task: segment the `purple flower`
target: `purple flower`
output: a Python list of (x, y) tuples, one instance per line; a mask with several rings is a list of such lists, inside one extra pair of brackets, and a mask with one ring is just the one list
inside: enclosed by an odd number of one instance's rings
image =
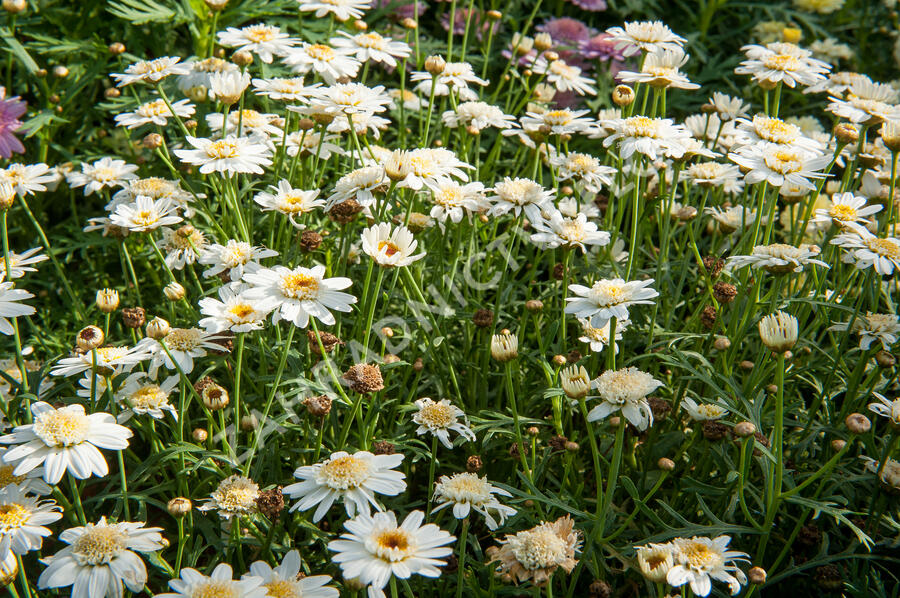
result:
[(583, 22), (573, 18), (567, 17), (558, 18), (552, 19), (537, 27), (538, 30), (549, 34), (554, 42), (554, 45), (558, 44), (576, 47), (582, 42), (587, 41), (595, 32)]
[(581, 42), (579, 47), (585, 58), (591, 60), (598, 59), (602, 61), (615, 60), (623, 60), (624, 56), (621, 51), (615, 48), (615, 42), (611, 40), (611, 36), (605, 33), (601, 33)]
[(19, 119), (26, 111), (26, 103), (20, 100), (18, 96), (6, 98), (6, 91), (4, 87), (0, 87), (0, 156), (7, 158), (11, 157), (13, 153), (24, 153), (25, 149), (22, 143), (14, 134), (23, 124)]
[(587, 11), (596, 12), (605, 11), (607, 8), (607, 2), (604, 0), (570, 0), (571, 3)]
[[(411, 2), (403, 3), (396, 0), (378, 0), (377, 5), (378, 8), (390, 8), (393, 12), (389, 14), (391, 18), (399, 21), (405, 18), (416, 18), (416, 2)], [(422, 16), (427, 11), (427, 3), (423, 0), (419, 0), (418, 5), (418, 16)]]

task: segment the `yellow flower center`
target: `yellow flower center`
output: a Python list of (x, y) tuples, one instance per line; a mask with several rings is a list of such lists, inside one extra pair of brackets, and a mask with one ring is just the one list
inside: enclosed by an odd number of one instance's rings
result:
[(265, 26), (249, 27), (245, 32), (246, 37), (251, 41), (255, 43), (260, 43), (270, 41), (275, 39), (275, 29)]
[(763, 61), (764, 66), (769, 69), (783, 71), (796, 71), (801, 69), (802, 65), (801, 61), (794, 56), (783, 54), (766, 57)]
[(268, 590), (268, 596), (272, 598), (301, 598), (301, 594), (296, 590), (293, 582), (285, 580), (280, 580), (262, 584)]
[(132, 405), (139, 408), (150, 408), (157, 407), (166, 402), (167, 397), (165, 392), (156, 384), (150, 384), (139, 389), (129, 396), (129, 400)]
[(238, 144), (229, 140), (220, 140), (210, 144), (206, 150), (208, 157), (215, 159), (224, 159), (233, 158), (238, 155)]
[(29, 519), (31, 515), (31, 511), (20, 504), (12, 504), (0, 505), (0, 532), (8, 532), (24, 525)]
[(153, 210), (142, 210), (135, 212), (132, 218), (133, 222), (141, 226), (148, 226), (156, 223), (159, 219), (158, 213)]
[(306, 50), (307, 54), (312, 58), (316, 60), (331, 61), (335, 56), (335, 51), (330, 47), (323, 44), (316, 44), (309, 46)]
[(711, 549), (705, 544), (698, 542), (689, 542), (680, 549), (681, 554), (686, 558), (691, 568), (700, 569), (713, 569), (723, 562), (721, 554)]
[(400, 252), (400, 248), (394, 243), (390, 241), (380, 241), (378, 244), (378, 252), (381, 253), (383, 252), (387, 257), (391, 257)]
[(889, 239), (873, 238), (866, 241), (866, 244), (871, 251), (881, 256), (892, 260), (896, 260), (900, 259), (900, 246), (895, 242)]
[(376, 32), (370, 32), (372, 33), (360, 34), (355, 39), (357, 44), (363, 47), (373, 49), (383, 49), (385, 46), (384, 38)]
[(838, 204), (831, 207), (829, 213), (833, 219), (843, 221), (855, 221), (858, 217), (856, 209), (851, 206), (843, 204)]
[(94, 566), (108, 563), (127, 548), (127, 536), (114, 527), (100, 526), (90, 526), (84, 532), (72, 545), (72, 553), (79, 564)]
[(658, 134), (657, 122), (651, 118), (643, 116), (631, 117), (625, 120), (625, 124), (624, 131), (626, 136), (635, 137), (645, 137), (656, 138)]
[(586, 155), (580, 154), (569, 160), (568, 166), (569, 170), (579, 174), (587, 173), (593, 171), (596, 165), (596, 161), (593, 157)]
[(205, 581), (194, 589), (189, 598), (237, 598), (238, 595), (234, 588), (234, 583), (225, 581)]
[(445, 428), (454, 423), (455, 419), (454, 412), (451, 406), (443, 403), (432, 403), (422, 407), (419, 413), (420, 419), (428, 426), (434, 428)]
[(434, 194), (434, 200), (436, 204), (449, 207), (460, 206), (464, 199), (464, 195), (460, 187), (453, 186), (451, 187), (445, 187)]
[(33, 431), (48, 447), (71, 447), (82, 443), (87, 439), (90, 428), (90, 421), (86, 415), (64, 410), (55, 410), (40, 414), (33, 423)]
[(381, 531), (375, 538), (375, 553), (377, 557), (390, 562), (396, 562), (401, 561), (407, 557), (406, 553), (410, 550), (413, 545), (413, 541), (408, 531), (399, 528)]
[(282, 277), (280, 284), (281, 291), (284, 296), (294, 299), (307, 300), (315, 298), (318, 294), (319, 288), (319, 282), (315, 277), (305, 274), (297, 272), (292, 272)]
[(202, 340), (202, 331), (195, 328), (186, 329), (180, 328), (173, 328), (165, 338), (166, 345), (170, 350), (188, 352), (197, 348), (200, 344)]
[(243, 320), (255, 313), (255, 309), (251, 305), (247, 304), (237, 304), (228, 309), (229, 313), (239, 320)]
[(773, 171), (783, 175), (790, 174), (801, 171), (803, 166), (803, 162), (796, 153), (779, 150), (765, 156), (764, 160), (767, 167)]
[(150, 177), (152, 178), (142, 179), (133, 182), (130, 186), (131, 195), (144, 195), (156, 199), (172, 195), (175, 191), (175, 186), (168, 180), (156, 177)]
[(328, 461), (322, 465), (320, 473), (323, 482), (332, 489), (341, 490), (353, 489), (362, 485), (369, 477), (370, 467), (368, 462), (349, 455)]
[(167, 106), (163, 100), (156, 100), (142, 105), (137, 111), (139, 115), (146, 117), (168, 115), (169, 111)]

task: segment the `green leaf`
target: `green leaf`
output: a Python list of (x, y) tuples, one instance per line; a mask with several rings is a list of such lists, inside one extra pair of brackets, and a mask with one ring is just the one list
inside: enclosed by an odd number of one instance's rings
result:
[(136, 25), (151, 23), (169, 23), (182, 21), (184, 15), (179, 11), (158, 3), (153, 0), (120, 0), (116, 2), (110, 1), (107, 7), (108, 12), (118, 17), (126, 20)]
[(18, 60), (29, 72), (33, 74), (40, 68), (22, 44), (6, 31), (0, 34), (0, 35), (13, 54)]

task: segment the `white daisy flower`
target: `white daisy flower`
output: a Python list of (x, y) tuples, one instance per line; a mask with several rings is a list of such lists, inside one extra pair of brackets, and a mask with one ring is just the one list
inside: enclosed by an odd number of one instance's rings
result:
[(301, 226), (294, 221), (295, 217), (310, 213), (324, 206), (325, 200), (317, 199), (320, 192), (319, 190), (311, 190), (307, 191), (293, 188), (289, 181), (282, 179), (277, 186), (268, 187), (273, 192), (260, 192), (253, 197), (254, 201), (262, 207), (262, 211), (276, 211), (289, 217), (294, 226)]
[(249, 87), (251, 80), (249, 73), (238, 71), (229, 71), (210, 75), (209, 82), (209, 98), (217, 100), (222, 103), (229, 106), (238, 102), (246, 89)]
[(762, 142), (783, 145), (787, 149), (797, 149), (806, 150), (817, 155), (822, 154), (826, 146), (815, 139), (805, 135), (802, 128), (798, 124), (762, 114), (757, 114), (750, 120), (740, 117), (736, 122), (738, 128), (734, 131), (740, 145), (754, 145)]
[(832, 194), (831, 205), (828, 209), (816, 209), (813, 223), (832, 224), (840, 228), (848, 228), (859, 232), (874, 222), (867, 217), (882, 211), (883, 206), (878, 204), (868, 205), (865, 197), (857, 196), (850, 192)]
[(468, 426), (468, 421), (463, 411), (454, 405), (446, 398), (436, 402), (430, 398), (426, 397), (416, 400), (415, 404), (418, 410), (413, 416), (413, 421), (419, 426), (416, 431), (417, 436), (429, 433), (437, 437), (444, 446), (449, 449), (453, 449), (453, 443), (450, 439), (449, 431), (454, 431), (468, 441), (475, 441), (475, 434)]
[(415, 89), (424, 95), (430, 97), (432, 82), (435, 83), (434, 95), (440, 97), (450, 95), (451, 87), (458, 96), (460, 101), (473, 101), (478, 99), (477, 94), (469, 88), (469, 84), (487, 86), (489, 82), (476, 75), (471, 64), (466, 62), (447, 62), (443, 72), (434, 78), (428, 71), (414, 71), (411, 75), (411, 80), (418, 83)]
[(178, 149), (174, 150), (175, 155), (179, 157), (182, 162), (199, 166), (201, 174), (209, 174), (213, 172), (225, 173), (230, 176), (240, 173), (264, 174), (263, 166), (269, 166), (273, 163), (270, 158), (271, 151), (265, 144), (259, 143), (251, 138), (230, 136), (223, 139), (215, 140), (186, 136), (186, 140), (194, 149)]
[(336, 553), (332, 560), (340, 566), (345, 577), (354, 578), (369, 586), (368, 593), (369, 598), (385, 598), (384, 589), (392, 576), (405, 580), (414, 574), (435, 578), (440, 576), (440, 567), (447, 564), (441, 559), (452, 554), (453, 549), (447, 545), (455, 542), (455, 537), (433, 524), (422, 525), (425, 513), (413, 510), (398, 526), (396, 515), (390, 511), (370, 515), (363, 513), (343, 524), (347, 532), (328, 544), (328, 548)]
[[(598, 353), (603, 351), (610, 343), (610, 321), (608, 321), (601, 327), (595, 327), (591, 325), (590, 318), (578, 319), (582, 327), (582, 336), (578, 338), (581, 342), (589, 344), (591, 351)], [(630, 320), (624, 319), (616, 322), (616, 331), (615, 338), (616, 342), (622, 339), (622, 333), (627, 329), (630, 324)], [(615, 350), (618, 354), (619, 347), (617, 342), (615, 345)]]
[(488, 529), (495, 530), (504, 523), (507, 517), (515, 515), (516, 510), (501, 503), (495, 495), (499, 496), (512, 497), (510, 493), (491, 484), (486, 477), (480, 477), (474, 473), (463, 472), (448, 476), (441, 476), (436, 484), (434, 493), (435, 507), (432, 512), (436, 512), (452, 505), (453, 516), (457, 519), (467, 519), (473, 510), (484, 516)]
[[(594, 124), (590, 118), (585, 118), (585, 115), (589, 114), (589, 110), (573, 110), (566, 108), (562, 108), (541, 112), (528, 112), (520, 118), (521, 125), (524, 131), (541, 134), (570, 135), (588, 131)], [(505, 131), (504, 134), (511, 134), (515, 131)]]
[(621, 411), (622, 415), (634, 426), (639, 430), (646, 430), (653, 422), (653, 415), (646, 397), (664, 384), (655, 379), (649, 374), (634, 367), (627, 367), (617, 370), (607, 370), (592, 382), (591, 387), (597, 390), (601, 403), (593, 407), (588, 414), (588, 421), (595, 421), (604, 419), (616, 411)]
[(219, 352), (226, 352), (227, 348), (215, 341), (221, 341), (224, 337), (212, 332), (208, 332), (199, 328), (177, 328), (173, 327), (162, 340), (165, 344), (165, 349), (160, 341), (148, 337), (141, 340), (138, 344), (150, 352), (151, 356), (148, 369), (150, 376), (155, 378), (161, 365), (168, 370), (180, 369), (183, 373), (187, 374), (193, 371), (195, 360), (206, 356), (208, 350)]
[(555, 248), (559, 247), (574, 248), (580, 248), (582, 253), (586, 253), (586, 246), (604, 246), (608, 244), (611, 238), (609, 233), (605, 231), (599, 231), (596, 223), (588, 221), (585, 214), (579, 214), (573, 218), (566, 217), (554, 209), (549, 218), (543, 218), (531, 223), (536, 232), (531, 235), (531, 241), (542, 248)]
[(654, 52), (647, 55), (639, 72), (629, 71), (622, 71), (617, 74), (616, 79), (624, 83), (645, 83), (657, 88), (698, 89), (700, 86), (689, 81), (688, 77), (681, 72), (680, 68), (686, 64), (689, 58), (679, 46)]
[(238, 66), (232, 62), (219, 58), (211, 57), (206, 59), (192, 61), (186, 64), (190, 67), (189, 73), (178, 76), (178, 88), (189, 97), (199, 100), (205, 100), (207, 92), (211, 86), (210, 77), (216, 73), (235, 72), (240, 70)]
[(268, 595), (273, 598), (338, 598), (339, 590), (327, 585), (333, 579), (327, 575), (319, 575), (311, 576), (301, 575), (301, 567), (302, 563), (299, 552), (295, 549), (288, 552), (278, 567), (274, 568), (264, 561), (256, 561), (250, 565), (248, 574), (244, 575), (242, 579), (253, 577), (262, 580), (262, 587), (268, 591)]
[(201, 511), (216, 510), (223, 519), (228, 520), (234, 517), (241, 517), (253, 514), (257, 509), (257, 500), (260, 495), (259, 486), (249, 478), (238, 475), (231, 475), (220, 482), (217, 487), (210, 496), (210, 500), (197, 508)]
[(826, 109), (837, 116), (848, 120), (854, 123), (873, 125), (888, 121), (895, 121), (900, 120), (900, 106), (898, 106), (898, 92), (892, 85), (873, 82), (867, 79), (858, 79), (852, 83), (845, 98), (830, 96), (831, 102)]
[(18, 476), (13, 473), (16, 466), (15, 464), (6, 463), (3, 458), (5, 454), (9, 449), (4, 447), (0, 449), (0, 489), (17, 487), (25, 492), (45, 496), (52, 494), (53, 490), (42, 478), (43, 474), (43, 467), (39, 467), (31, 471), (27, 474)]
[(29, 316), (36, 313), (35, 308), (21, 302), (27, 299), (34, 298), (33, 294), (23, 289), (18, 289), (14, 288), (15, 282), (2, 282), (0, 285), (0, 333), (6, 335), (10, 335), (14, 334), (14, 328), (10, 320), (20, 316)]
[(158, 99), (143, 104), (134, 111), (122, 113), (115, 117), (116, 126), (123, 126), (129, 129), (133, 129), (146, 124), (152, 124), (164, 127), (173, 115), (183, 118), (188, 118), (194, 114), (196, 108), (187, 99), (179, 100), (171, 104), (171, 111), (163, 99)]
[(448, 219), (454, 223), (459, 223), (465, 214), (470, 216), (474, 213), (479, 212), (488, 207), (484, 196), (484, 185), (479, 182), (468, 183), (462, 184), (451, 179), (441, 179), (435, 182), (431, 182), (427, 185), (431, 192), (431, 200), (433, 204), (429, 214), (443, 225)]
[(597, 91), (595, 87), (596, 81), (589, 77), (582, 75), (582, 69), (576, 66), (570, 65), (561, 59), (549, 61), (542, 55), (535, 61), (534, 72), (545, 75), (547, 82), (555, 87), (558, 92), (567, 92), (571, 91), (579, 95), (596, 95)]
[(590, 287), (575, 284), (569, 285), (569, 289), (573, 296), (567, 298), (568, 304), (565, 309), (565, 313), (574, 315), (579, 318), (589, 319), (592, 326), (601, 328), (607, 324), (611, 318), (615, 317), (617, 321), (629, 319), (628, 307), (640, 304), (653, 304), (652, 299), (660, 294), (649, 286), (655, 283), (653, 279), (626, 282), (622, 279), (604, 279), (596, 282)]
[(445, 111), (442, 115), (442, 120), (445, 126), (453, 128), (465, 127), (479, 132), (486, 128), (491, 127), (499, 129), (507, 129), (515, 125), (515, 117), (504, 113), (499, 107), (480, 101), (470, 101), (459, 104), (455, 110)]
[(383, 63), (391, 67), (397, 67), (397, 60), (409, 57), (411, 53), (411, 48), (407, 43), (400, 41), (395, 41), (374, 31), (351, 34), (344, 31), (337, 31), (343, 38), (330, 38), (330, 44), (334, 47), (352, 51), (357, 60), (364, 63), (369, 61)]
[(301, 328), (308, 327), (310, 317), (314, 317), (327, 326), (335, 324), (335, 319), (330, 310), (347, 313), (351, 311), (351, 305), (357, 302), (357, 297), (340, 291), (351, 286), (353, 281), (344, 277), (324, 278), (326, 268), (320, 264), (310, 269), (302, 267), (291, 269), (281, 266), (276, 266), (270, 269), (260, 269), (244, 274), (243, 280), (252, 286), (244, 293), (247, 298), (259, 301), (259, 309), (272, 311), (272, 320), (275, 325), (282, 320), (286, 320)]
[(111, 415), (99, 412), (88, 415), (79, 403), (56, 409), (44, 402), (35, 402), (30, 407), (34, 423), (15, 427), (12, 433), (0, 437), (0, 443), (16, 445), (3, 455), (4, 462), (17, 464), (13, 475), (24, 475), (43, 464), (43, 479), (52, 486), (59, 482), (67, 471), (78, 479), (86, 479), (94, 475), (102, 478), (108, 474), (108, 466), (99, 449), (124, 450), (132, 433), (129, 429), (117, 424)]
[(180, 577), (169, 581), (169, 586), (174, 592), (156, 594), (153, 598), (266, 598), (270, 596), (268, 589), (262, 585), (262, 579), (254, 575), (246, 576), (239, 580), (233, 580), (233, 571), (229, 564), (221, 563), (215, 567), (210, 576), (204, 575), (192, 568), (185, 568), (180, 571)]
[(203, 272), (204, 277), (218, 276), (226, 273), (231, 281), (240, 281), (246, 272), (252, 272), (261, 268), (259, 261), (266, 258), (277, 256), (279, 252), (259, 246), (252, 246), (247, 242), (230, 239), (225, 245), (211, 244), (202, 251), (198, 263), (211, 266)]
[(304, 43), (298, 47), (293, 48), (285, 55), (283, 62), (292, 69), (295, 73), (304, 74), (312, 72), (320, 77), (327, 85), (332, 85), (345, 76), (351, 78), (356, 77), (361, 63), (353, 57), (353, 51), (342, 48), (334, 48), (325, 44), (312, 44)]
[(355, 115), (376, 113), (385, 111), (391, 102), (391, 98), (385, 91), (384, 86), (369, 87), (360, 83), (350, 82), (351, 83), (336, 84), (318, 89), (306, 99), (307, 107), (289, 107), (290, 110), (313, 116), (320, 115), (329, 115), (338, 117), (346, 121), (348, 116), (356, 120)]
[(675, 34), (662, 21), (646, 21), (642, 22), (628, 22), (622, 27), (613, 27), (606, 30), (607, 34), (611, 36), (609, 40), (615, 44), (616, 49), (621, 49), (625, 56), (632, 56), (642, 51), (649, 54), (662, 50), (680, 48), (688, 40)]
[(552, 210), (552, 200), (555, 194), (552, 190), (548, 190), (534, 180), (526, 178), (516, 178), (504, 177), (503, 181), (496, 183), (492, 189), (494, 194), (486, 199), (492, 203), (491, 214), (495, 216), (506, 214), (511, 211), (518, 218), (523, 212), (530, 221), (536, 221), (540, 219), (541, 212)]
[(117, 419), (118, 423), (123, 423), (127, 421), (134, 415), (149, 415), (155, 419), (163, 419), (167, 411), (177, 422), (178, 413), (174, 406), (169, 403), (169, 397), (181, 379), (177, 376), (170, 376), (160, 383), (154, 381), (144, 372), (136, 372), (129, 375), (124, 381), (115, 396), (121, 407), (125, 409)]
[(890, 276), (896, 268), (900, 268), (900, 239), (892, 237), (881, 237), (874, 235), (866, 230), (860, 230), (850, 233), (840, 234), (831, 240), (831, 243), (839, 246), (846, 250), (844, 260), (855, 264), (857, 268), (861, 270), (873, 267), (878, 274), (884, 276)]
[(15, 279), (22, 278), (26, 272), (36, 272), (38, 268), (30, 267), (34, 264), (40, 263), (50, 258), (46, 255), (41, 253), (42, 247), (35, 247), (27, 250), (21, 254), (11, 251), (9, 252), (7, 257), (9, 265), (9, 270), (6, 269), (6, 260), (0, 260), (0, 266), (3, 270), (0, 274), (0, 281), (8, 279)]
[(50, 536), (52, 532), (45, 526), (55, 522), (62, 518), (62, 510), (53, 500), (42, 500), (26, 495), (27, 485), (9, 484), (0, 489), (0, 560), (5, 560), (12, 554), (20, 556), (32, 551), (40, 550), (43, 538)]
[(81, 172), (73, 170), (65, 175), (69, 186), (74, 189), (84, 187), (85, 197), (103, 189), (124, 186), (127, 182), (139, 178), (135, 173), (138, 167), (127, 163), (123, 160), (114, 159), (105, 157), (91, 164), (81, 163)]
[(305, 99), (314, 94), (321, 84), (317, 83), (310, 86), (305, 86), (303, 77), (294, 77), (292, 78), (275, 78), (263, 79), (255, 78), (251, 80), (257, 94), (268, 97), (273, 100), (288, 102), (297, 102)]
[(550, 159), (551, 163), (558, 168), (557, 179), (562, 180), (572, 180), (580, 185), (586, 190), (593, 193), (599, 193), (603, 187), (610, 187), (613, 183), (613, 175), (617, 172), (615, 168), (603, 165), (598, 159), (588, 154), (574, 152), (566, 154), (560, 154)]
[(339, 21), (343, 22), (353, 19), (360, 19), (364, 16), (364, 12), (371, 7), (371, 0), (298, 0), (300, 12), (314, 12), (316, 18), (322, 18), (330, 14)]
[(110, 215), (110, 221), (116, 225), (134, 232), (146, 232), (154, 230), (160, 227), (180, 223), (183, 219), (177, 214), (178, 206), (171, 200), (166, 198), (157, 200), (144, 196), (139, 196), (134, 203), (125, 203), (117, 206), (115, 212)]
[(750, 255), (739, 255), (728, 258), (730, 265), (735, 268), (741, 268), (747, 266), (757, 269), (761, 268), (771, 273), (780, 274), (803, 271), (807, 266), (816, 265), (826, 268), (830, 267), (827, 263), (814, 258), (820, 254), (820, 247), (812, 245), (802, 245), (798, 247), (779, 243), (754, 247)]
[(280, 31), (278, 26), (262, 24), (255, 24), (239, 28), (230, 27), (217, 34), (219, 44), (225, 47), (234, 48), (238, 51), (246, 51), (256, 54), (263, 63), (270, 64), (275, 56), (283, 56), (299, 41)]
[[(865, 316), (860, 315), (853, 320), (852, 331), (860, 337), (859, 348), (865, 351), (869, 350), (873, 343), (879, 342), (884, 350), (888, 350), (900, 337), (900, 319), (897, 315), (867, 312)], [(827, 329), (833, 331), (847, 331), (850, 326), (849, 322), (836, 323)]]
[(770, 143), (759, 143), (739, 148), (727, 156), (746, 170), (745, 180), (749, 185), (766, 181), (771, 185), (777, 187), (789, 185), (811, 190), (815, 189), (815, 185), (809, 180), (825, 178), (829, 175), (820, 171), (832, 161), (829, 155), (817, 155), (803, 149)]
[(348, 516), (352, 517), (357, 513), (368, 515), (372, 505), (380, 512), (382, 508), (374, 495), (396, 496), (406, 490), (405, 474), (395, 470), (403, 460), (403, 454), (375, 455), (364, 450), (351, 454), (339, 450), (323, 461), (314, 465), (299, 467), (293, 475), (301, 481), (283, 488), (283, 494), (298, 501), (291, 507), (290, 512), (297, 510), (305, 511), (316, 507), (313, 517), (314, 522), (321, 520), (336, 500), (342, 500)]
[(48, 185), (54, 186), (61, 178), (58, 172), (44, 163), (28, 164), (12, 163), (4, 169), (0, 169), (0, 181), (4, 181), (12, 185), (18, 195), (23, 197), (48, 190)]
[(829, 64), (812, 58), (810, 52), (793, 44), (781, 42), (774, 42), (765, 46), (747, 45), (741, 48), (747, 57), (734, 71), (737, 74), (750, 75), (760, 85), (773, 85), (782, 83), (791, 88), (798, 86), (810, 86), (824, 81), (831, 68)]
[(705, 597), (711, 593), (711, 579), (728, 583), (732, 596), (738, 594), (747, 580), (745, 575), (733, 562), (738, 561), (749, 562), (746, 553), (726, 550), (731, 538), (723, 535), (712, 539), (704, 537), (678, 538), (672, 541), (675, 565), (667, 572), (667, 583), (677, 588), (689, 582), (693, 594)]
[[(751, 210), (743, 206), (738, 205), (729, 207), (725, 209), (715, 208), (706, 208), (705, 213), (711, 215), (718, 225), (721, 232), (725, 234), (729, 234), (744, 229), (753, 225), (757, 214), (755, 210)], [(765, 223), (766, 219), (761, 220), (761, 224)]]
[(92, 351), (73, 355), (58, 360), (49, 374), (56, 376), (69, 376), (76, 375), (96, 369), (101, 370), (112, 371), (114, 375), (131, 370), (136, 364), (149, 358), (150, 354), (144, 345), (139, 344), (131, 348), (127, 347), (104, 346)]
[(230, 111), (226, 122), (222, 113), (211, 113), (206, 116), (207, 123), (212, 131), (220, 137), (223, 133), (223, 122), (228, 132), (236, 132), (240, 125), (242, 135), (252, 138), (259, 137), (255, 141), (262, 143), (271, 138), (279, 142), (284, 137), (284, 132), (280, 125), (284, 122), (282, 118), (275, 114), (266, 114), (250, 109)]
[(180, 62), (180, 57), (165, 56), (149, 61), (140, 61), (127, 67), (124, 74), (111, 74), (112, 78), (117, 81), (117, 87), (122, 87), (139, 81), (143, 81), (154, 84), (171, 75), (186, 75), (190, 70), (190, 65)]
[(372, 226), (364, 230), (361, 236), (362, 250), (376, 261), (378, 265), (385, 267), (407, 266), (424, 257), (426, 252), (414, 254), (418, 244), (412, 232), (404, 226), (400, 225), (393, 229), (390, 223), (383, 222)]
[(199, 321), (199, 325), (203, 327), (209, 332), (217, 333), (227, 331), (239, 333), (262, 329), (269, 311), (262, 309), (258, 300), (252, 300), (246, 297), (246, 292), (250, 287), (242, 283), (232, 283), (220, 286), (218, 292), (219, 300), (212, 297), (205, 297), (198, 302), (202, 314), (208, 316)]
[(612, 134), (606, 137), (603, 142), (604, 147), (611, 147), (614, 143), (618, 145), (619, 153), (623, 159), (628, 159), (636, 152), (644, 155), (654, 161), (663, 153), (672, 158), (680, 158), (685, 152), (683, 141), (690, 136), (684, 126), (675, 124), (671, 119), (653, 118), (642, 116), (635, 116), (627, 118), (621, 118), (603, 122), (602, 124), (612, 130)]
[(735, 97), (719, 92), (714, 92), (708, 102), (714, 107), (719, 119), (724, 122), (733, 120), (740, 117), (745, 116), (750, 109), (750, 105), (745, 103), (743, 99), (739, 97)]
[(684, 398), (682, 401), (682, 406), (689, 415), (693, 421), (710, 421), (717, 420), (728, 414), (728, 410), (714, 403), (705, 403), (699, 404), (691, 398)]
[(148, 578), (145, 564), (138, 554), (159, 551), (168, 545), (161, 535), (162, 528), (146, 527), (144, 522), (130, 522), (108, 523), (104, 516), (95, 524), (67, 529), (60, 534), (59, 539), (69, 545), (50, 557), (43, 560), (48, 564), (38, 580), (38, 588), (43, 589), (72, 586), (71, 595), (79, 597), (102, 598), (120, 598), (123, 594), (123, 585), (136, 594), (143, 590)]

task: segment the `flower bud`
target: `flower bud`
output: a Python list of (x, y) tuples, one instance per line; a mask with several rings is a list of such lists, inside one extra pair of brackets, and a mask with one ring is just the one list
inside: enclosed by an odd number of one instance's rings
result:
[(871, 428), (871, 422), (865, 415), (858, 413), (852, 413), (846, 417), (845, 424), (852, 434), (866, 434)]
[(106, 288), (97, 291), (95, 299), (95, 303), (98, 309), (103, 313), (110, 313), (114, 311), (118, 308), (120, 301), (118, 292), (113, 289)]
[(675, 469), (675, 463), (670, 458), (663, 457), (658, 460), (657, 464), (658, 468), (664, 471), (670, 472)]
[(758, 324), (759, 334), (764, 345), (773, 352), (783, 354), (793, 347), (798, 340), (799, 328), (797, 319), (793, 316), (782, 311), (777, 312), (763, 317)]
[(406, 152), (401, 150), (395, 150), (387, 158), (383, 164), (385, 173), (392, 181), (397, 182), (404, 180), (411, 173), (411, 166)]
[(418, 27), (418, 23), (415, 19), (408, 17), (401, 19), (400, 23), (403, 27), (410, 30), (414, 30)]
[(887, 148), (892, 152), (900, 151), (900, 122), (891, 120), (883, 122), (880, 131), (882, 140)]
[(16, 193), (14, 187), (6, 181), (0, 181), (0, 211), (6, 211), (10, 209), (15, 201)]
[(121, 91), (117, 88), (111, 87), (104, 90), (104, 97), (107, 99), (113, 99), (117, 98), (121, 96)]
[(361, 19), (356, 19), (353, 24), (354, 29), (360, 32), (368, 31), (368, 25), (365, 21)]
[(161, 134), (155, 133), (151, 133), (142, 138), (142, 145), (147, 149), (154, 150), (160, 148), (164, 143), (164, 139)]
[(533, 313), (539, 312), (543, 309), (543, 305), (542, 301), (534, 299), (536, 300), (530, 300), (525, 303), (525, 308), (529, 311)]
[(559, 354), (553, 356), (552, 363), (557, 367), (561, 367), (567, 363), (566, 356)]
[(184, 298), (186, 294), (186, 290), (180, 283), (173, 281), (166, 286), (163, 290), (166, 297), (169, 301), (178, 301)]
[(249, 415), (244, 415), (241, 419), (240, 425), (242, 430), (247, 432), (251, 432), (257, 429), (259, 425), (258, 418), (252, 414), (247, 414)]
[(157, 340), (161, 340), (167, 336), (170, 330), (170, 325), (166, 320), (160, 317), (154, 317), (146, 326), (146, 335), (150, 338)]
[(120, 42), (113, 42), (108, 46), (108, 50), (110, 54), (114, 55), (118, 55), (122, 54), (127, 50), (124, 44)]
[(206, 441), (208, 437), (208, 433), (206, 429), (202, 428), (195, 428), (192, 432), (192, 437), (194, 441), (198, 443), (202, 443)]
[(613, 101), (617, 106), (622, 107), (630, 105), (635, 100), (635, 94), (633, 89), (627, 85), (619, 85), (613, 90), (612, 97)]
[(82, 351), (88, 352), (101, 346), (105, 339), (103, 331), (98, 326), (89, 325), (81, 330), (77, 335), (76, 340), (76, 346)]
[(186, 516), (192, 509), (192, 503), (190, 499), (183, 497), (176, 497), (167, 502), (167, 512), (174, 517), (178, 518)]
[(2, 5), (4, 10), (12, 14), (17, 14), (23, 12), (27, 8), (27, 4), (26, 0), (3, 0)]
[(503, 16), (502, 12), (501, 12), (497, 10), (489, 10), (486, 14), (487, 18), (494, 21), (499, 21), (502, 17)]
[(590, 387), (590, 378), (584, 366), (572, 365), (562, 370), (560, 374), (560, 382), (563, 389), (567, 396), (572, 399), (579, 399), (584, 397), (588, 394)]
[(841, 439), (834, 439), (831, 443), (832, 451), (839, 452), (843, 450), (847, 444), (845, 440)]
[(201, 398), (206, 408), (211, 411), (215, 411), (223, 409), (228, 406), (230, 401), (228, 391), (219, 384), (213, 382), (206, 385), (201, 392)]
[(728, 338), (724, 337), (719, 337), (714, 341), (713, 345), (716, 350), (720, 351), (724, 351), (730, 348), (732, 342)]
[(427, 72), (434, 76), (440, 75), (446, 69), (446, 62), (443, 57), (437, 55), (433, 55), (426, 58), (424, 65)]
[[(551, 48), (553, 44), (551, 35), (545, 32), (541, 32), (534, 36), (534, 48), (539, 52), (545, 52)], [(548, 57), (547, 60), (553, 60)]]
[(748, 570), (747, 575), (748, 579), (751, 584), (757, 585), (761, 585), (766, 582), (767, 574), (766, 570), (758, 566), (754, 566)]
[(838, 123), (834, 129), (834, 135), (839, 144), (845, 145), (850, 144), (856, 144), (859, 139), (859, 129), (854, 125), (847, 123)]
[(534, 39), (530, 37), (515, 33), (512, 39), (512, 46), (517, 55), (526, 55), (534, 48)]
[(211, 10), (215, 12), (222, 11), (227, 5), (229, 0), (204, 0), (205, 5)]
[(66, 66), (62, 65), (58, 65), (52, 68), (52, 72), (54, 76), (61, 79), (66, 78), (69, 74), (69, 70)]
[(802, 30), (798, 28), (794, 27), (785, 27), (782, 31), (782, 37), (783, 41), (789, 43), (796, 44), (800, 42), (802, 38)]
[(243, 50), (235, 52), (232, 56), (232, 62), (237, 65), (241, 67), (245, 67), (250, 65), (253, 61), (253, 56), (250, 52)]
[(559, 56), (557, 52), (551, 51), (549, 50), (543, 53), (546, 60), (552, 63), (553, 62), (557, 60), (559, 60)]
[(756, 426), (752, 422), (744, 421), (740, 422), (734, 426), (734, 433), (739, 437), (743, 438), (753, 436), (756, 432)]
[(518, 355), (518, 338), (507, 331), (497, 335), (493, 335), (490, 347), (492, 359), (502, 362), (506, 362), (516, 358)]

